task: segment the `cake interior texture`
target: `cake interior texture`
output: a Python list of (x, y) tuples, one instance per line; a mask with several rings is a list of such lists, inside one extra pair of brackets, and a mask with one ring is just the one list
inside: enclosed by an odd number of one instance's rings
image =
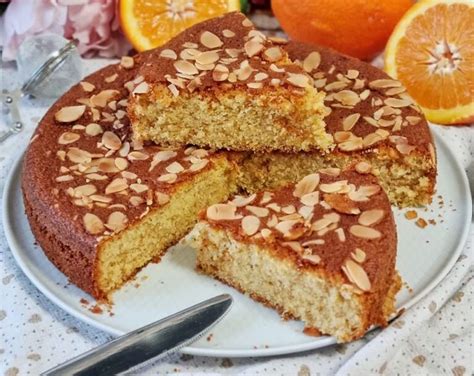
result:
[(299, 180), (311, 172), (326, 168), (335, 168), (346, 169), (362, 161), (367, 162), (371, 167), (371, 173), (376, 176), (387, 194), (391, 203), (399, 207), (413, 207), (429, 204), (433, 196), (436, 171), (433, 167), (433, 162), (429, 155), (414, 152), (409, 155), (400, 156), (397, 151), (389, 147), (380, 147), (374, 152), (358, 153), (354, 155), (334, 152), (323, 155), (317, 152), (305, 153), (250, 153), (242, 158), (238, 184), (245, 191), (250, 193), (265, 189), (274, 189)]
[(311, 87), (304, 89), (303, 93), (281, 88), (269, 88), (257, 93), (239, 88), (224, 89), (218, 86), (189, 93), (183, 90), (178, 96), (174, 96), (164, 84), (153, 85), (153, 92), (139, 97), (131, 108), (131, 114), (135, 136), (142, 140), (151, 140), (164, 145), (169, 144), (174, 145), (187, 143), (221, 149), (267, 151), (276, 149), (289, 151), (296, 150), (308, 150), (317, 145), (322, 150), (329, 150), (333, 143), (332, 136), (326, 133), (323, 119), (327, 110), (323, 103), (324, 94)]
[(146, 216), (113, 237), (108, 238), (101, 242), (98, 247), (97, 265), (98, 285), (101, 295), (105, 296), (122, 285), (151, 261), (158, 261), (168, 248), (179, 241), (195, 224), (198, 213), (211, 204), (225, 199), (235, 191), (235, 173), (227, 159), (223, 157), (215, 160), (214, 167), (196, 175), (186, 183), (180, 185), (170, 197), (170, 201), (164, 206), (152, 209)]
[[(394, 312), (395, 296), (401, 285), (400, 277), (395, 271), (388, 286), (381, 283), (380, 287), (389, 290), (379, 294), (357, 294), (353, 289), (337, 276), (329, 277), (319, 270), (303, 270), (288, 259), (279, 257), (274, 250), (258, 245), (239, 242), (225, 230), (211, 228), (207, 223), (199, 223), (187, 238), (188, 242), (197, 249), (197, 269), (243, 292), (252, 298), (278, 311), (283, 317), (303, 320), (307, 329), (316, 329), (317, 334), (328, 334), (336, 337), (339, 342), (347, 342), (362, 336), (372, 324), (386, 325), (387, 317)], [(374, 297), (383, 301), (373, 302)], [(374, 311), (373, 306), (382, 307)]]

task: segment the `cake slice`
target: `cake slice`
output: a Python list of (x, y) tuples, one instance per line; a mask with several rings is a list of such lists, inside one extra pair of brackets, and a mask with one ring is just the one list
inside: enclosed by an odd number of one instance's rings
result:
[(284, 151), (317, 150), (326, 151), (333, 147), (333, 138), (325, 130), (323, 118), (328, 112), (323, 103), (324, 94), (316, 90), (312, 84), (312, 78), (300, 67), (289, 60), (286, 52), (278, 45), (268, 40), (265, 35), (255, 29), (250, 21), (242, 13), (230, 13), (221, 17), (203, 22), (188, 29), (163, 46), (150, 53), (135, 82), (139, 83), (133, 91), (128, 110), (131, 119), (135, 140), (150, 140), (162, 145), (175, 145), (191, 144), (203, 147), (245, 151), (260, 151), (279, 150)]
[(111, 293), (120, 287), (150, 262), (159, 260), (169, 247), (177, 243), (196, 223), (198, 213), (209, 205), (224, 200), (236, 190), (236, 166), (225, 154), (192, 147), (170, 148), (142, 144), (132, 140), (129, 120), (125, 111), (130, 88), (134, 85), (135, 74), (146, 54), (133, 57), (125, 57), (120, 64), (115, 64), (97, 71), (72, 88), (52, 106), (40, 123), (25, 155), (22, 177), (22, 187), (26, 212), (33, 234), (49, 259), (75, 284), (98, 299), (111, 299)]
[(388, 199), (374, 177), (351, 171), (341, 173), (335, 168), (308, 175), (296, 184), (274, 191), (263, 191), (246, 197), (237, 196), (227, 203), (213, 205), (201, 214), (201, 220), (186, 239), (197, 250), (197, 269), (239, 290), (254, 299), (278, 310), (283, 316), (303, 320), (308, 332), (335, 336), (340, 343), (360, 338), (373, 325), (386, 325), (388, 317), (394, 313), (395, 295), (400, 288), (400, 279), (395, 269), (397, 238), (395, 224)]
[(344, 169), (361, 162), (365, 162), (364, 171), (372, 173), (377, 176), (392, 203), (401, 207), (426, 205), (430, 203), (435, 189), (437, 168), (435, 147), (428, 125), (421, 111), (411, 99), (400, 82), (392, 79), (382, 71), (367, 63), (338, 53), (328, 48), (304, 44), (291, 41), (283, 46), (292, 60), (301, 64), (314, 79), (313, 83), (317, 89), (326, 91), (325, 103), (331, 110), (330, 114), (324, 118), (327, 132), (333, 135), (336, 145), (332, 151), (324, 155), (317, 151), (293, 153), (274, 152), (268, 153), (249, 153), (242, 162), (241, 175), (239, 184), (249, 192), (269, 188), (275, 188), (297, 180), (310, 173), (321, 168), (335, 167)]

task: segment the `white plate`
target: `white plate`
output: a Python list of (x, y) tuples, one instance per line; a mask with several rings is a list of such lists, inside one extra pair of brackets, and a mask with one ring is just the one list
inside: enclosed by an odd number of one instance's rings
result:
[[(49, 262), (39, 247), (34, 245), (34, 239), (25, 215), (20, 186), (20, 175), (21, 165), (19, 160), (10, 173), (5, 186), (3, 216), (5, 231), (11, 250), (18, 264), (31, 281), (51, 300), (66, 311), (80, 319), (109, 333), (119, 335), (156, 320), (210, 297), (226, 292), (234, 297), (235, 303), (231, 313), (212, 330), (213, 335), (210, 341), (204, 338), (181, 350), (185, 353), (196, 355), (236, 357), (285, 354), (318, 348), (336, 343), (332, 337), (312, 337), (302, 334), (303, 324), (296, 321), (282, 321), (276, 312), (255, 302), (231, 288), (194, 272), (195, 255), (193, 250), (177, 246), (170, 250), (160, 263), (150, 265), (140, 272), (136, 280), (140, 282), (140, 287), (135, 287), (132, 281), (114, 295), (113, 315), (92, 313), (80, 303), (80, 298), (92, 299), (73, 285)], [(437, 197), (427, 211), (419, 210), (420, 215), (426, 219), (433, 218), (438, 223), (421, 229), (403, 217), (404, 211), (395, 210), (399, 241), (398, 248), (397, 267), (403, 279), (413, 290), (402, 289), (397, 298), (397, 308), (408, 308), (418, 301), (437, 285), (453, 266), (466, 240), (471, 217), (471, 198), (465, 173), (443, 140), (436, 136), (439, 169), (437, 195), (442, 195), (445, 205), (440, 209)], [(148, 276), (147, 280), (141, 280), (141, 276)]]

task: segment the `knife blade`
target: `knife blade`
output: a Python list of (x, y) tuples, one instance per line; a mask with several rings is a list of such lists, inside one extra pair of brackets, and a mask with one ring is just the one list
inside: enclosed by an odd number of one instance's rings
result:
[(160, 320), (133, 331), (85, 353), (43, 373), (44, 376), (68, 375), (108, 375), (120, 373), (134, 369), (146, 362), (155, 361), (164, 357), (199, 338), (209, 329), (222, 319), (229, 310), (233, 301), (229, 294), (223, 294), (207, 300)]

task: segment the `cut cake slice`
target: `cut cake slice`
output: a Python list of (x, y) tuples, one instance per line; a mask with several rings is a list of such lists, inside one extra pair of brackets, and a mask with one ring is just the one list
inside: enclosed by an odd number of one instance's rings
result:
[(328, 110), (323, 104), (324, 94), (316, 90), (312, 84), (312, 78), (299, 66), (292, 63), (283, 49), (254, 28), (251, 22), (242, 13), (230, 13), (221, 17), (203, 22), (188, 29), (163, 46), (150, 52), (135, 81), (140, 83), (134, 90), (128, 108), (135, 138), (139, 140), (150, 140), (162, 145), (176, 145), (191, 144), (204, 147), (244, 151), (267, 151), (272, 150), (295, 151), (316, 149), (326, 151), (333, 147), (333, 138), (325, 130), (324, 117)]
[(201, 214), (201, 220), (186, 239), (197, 251), (197, 269), (232, 286), (256, 300), (276, 309), (284, 316), (303, 320), (309, 332), (335, 336), (340, 343), (361, 337), (371, 325), (386, 325), (388, 317), (394, 313), (395, 295), (400, 288), (400, 279), (395, 269), (397, 238), (395, 224), (388, 199), (374, 177), (351, 171), (341, 173), (335, 168), (308, 175), (296, 184), (274, 191), (263, 191), (247, 197), (238, 196), (226, 203), (213, 205)]

